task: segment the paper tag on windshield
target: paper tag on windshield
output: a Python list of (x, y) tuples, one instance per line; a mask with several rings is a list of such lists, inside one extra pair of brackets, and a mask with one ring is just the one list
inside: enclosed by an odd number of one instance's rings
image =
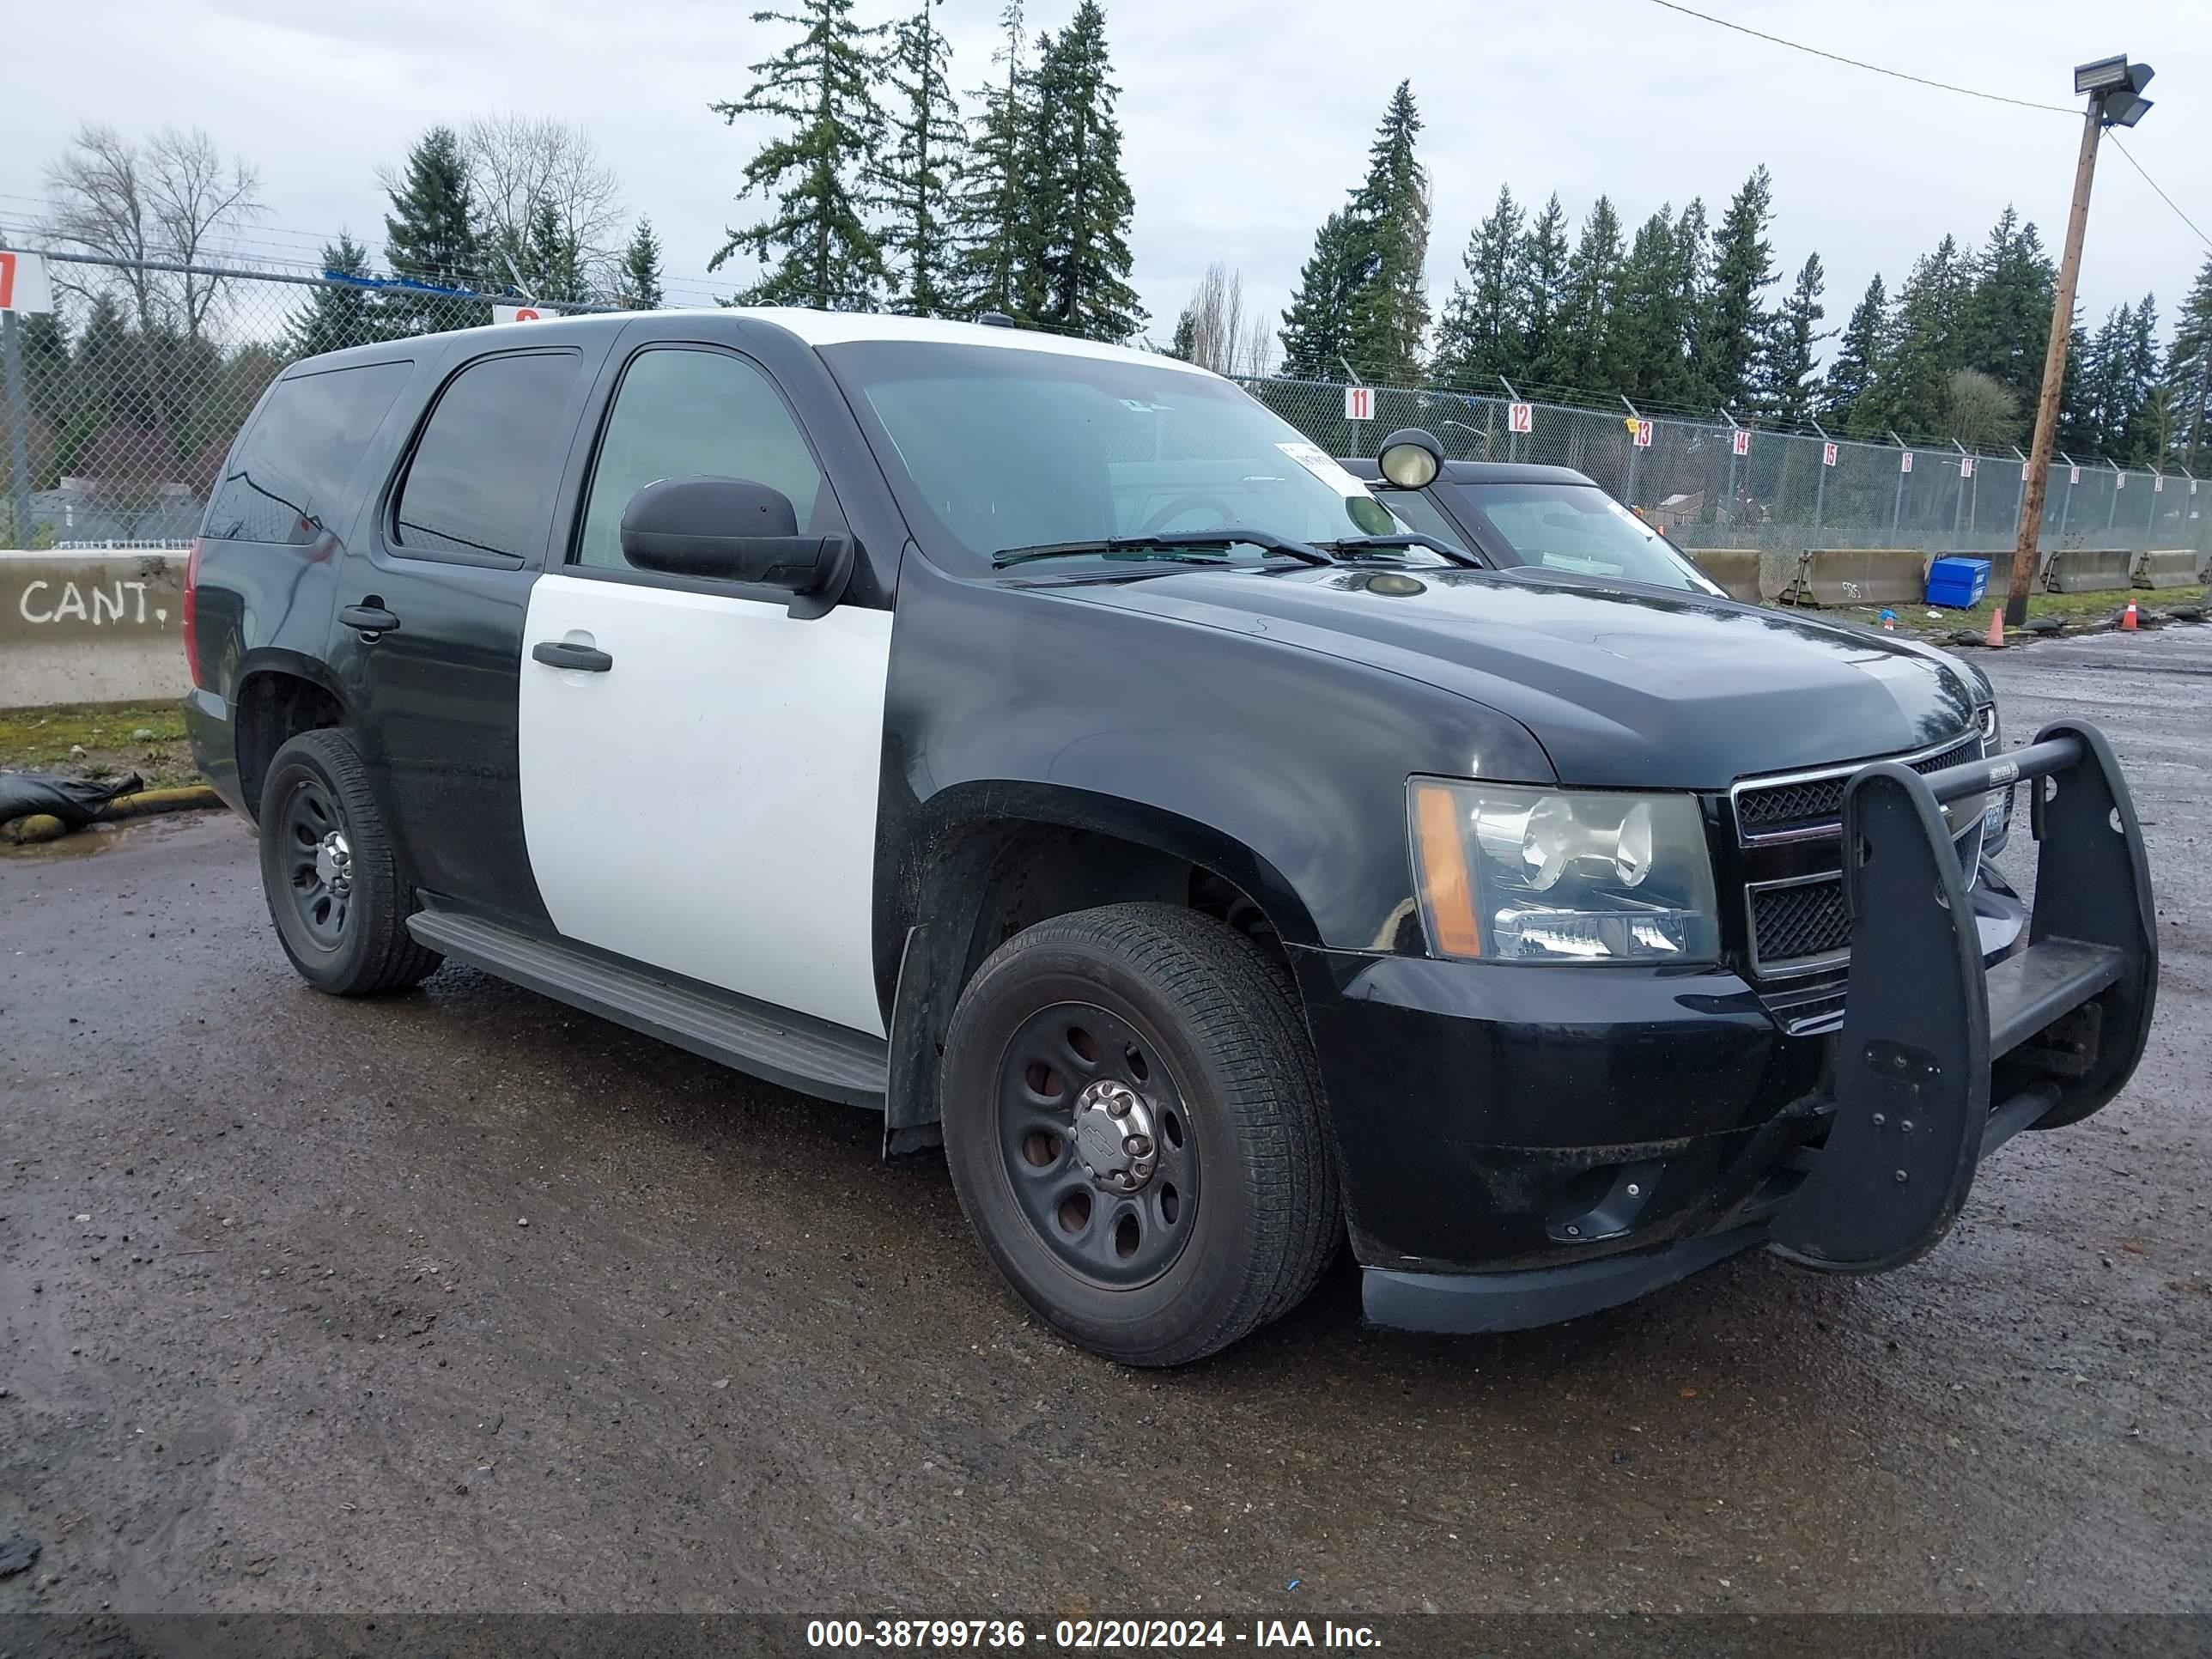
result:
[(1316, 477), (1348, 497), (1365, 496), (1368, 493), (1367, 486), (1327, 454), (1323, 450), (1310, 442), (1294, 441), (1276, 444), (1278, 449)]

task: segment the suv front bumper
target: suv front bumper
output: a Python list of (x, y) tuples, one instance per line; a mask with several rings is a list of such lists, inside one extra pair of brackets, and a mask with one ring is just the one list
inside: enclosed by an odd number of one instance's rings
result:
[[(1984, 1154), (2022, 1127), (2056, 1127), (2098, 1109), (2132, 1073), (2149, 1019), (2156, 971), (2147, 872), (2125, 786), (2098, 733), (2068, 726), (2010, 758), (1974, 763), (1926, 777), (1879, 762), (1853, 777), (1848, 845), (1874, 851), (1846, 871), (1856, 924), (1852, 995), (1824, 1028), (1790, 1018), (1735, 975), (1719, 970), (1527, 966), (1304, 951), (1294, 953), (1333, 1110), (1356, 1255), (1365, 1269), (1367, 1313), (1376, 1323), (1434, 1331), (1523, 1328), (1615, 1304), (1762, 1243), (1806, 1265), (1858, 1273), (1902, 1264), (1941, 1239)], [(2021, 905), (2000, 887), (1964, 890), (1938, 804), (1991, 782), (2033, 778), (2043, 900), (2022, 935)], [(2056, 771), (2064, 782), (2048, 803), (2042, 779)]]

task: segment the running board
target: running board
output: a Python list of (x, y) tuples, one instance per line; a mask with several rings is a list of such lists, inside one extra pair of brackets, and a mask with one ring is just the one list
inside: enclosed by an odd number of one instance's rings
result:
[(880, 1110), (884, 1104), (888, 1048), (883, 1040), (718, 989), (656, 975), (645, 969), (570, 943), (551, 940), (476, 917), (426, 910), (409, 918), (409, 932), (422, 945), (464, 963), (764, 1080), (813, 1096)]

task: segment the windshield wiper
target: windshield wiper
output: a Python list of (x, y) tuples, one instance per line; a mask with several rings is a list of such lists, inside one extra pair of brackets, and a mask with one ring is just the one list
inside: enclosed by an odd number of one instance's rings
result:
[(1325, 566), (1336, 562), (1332, 555), (1316, 544), (1280, 537), (1262, 529), (1227, 526), (1203, 532), (1126, 535), (1086, 540), (1001, 549), (991, 557), (994, 568), (1000, 568), (1038, 560), (1081, 556), (1142, 556), (1157, 554), (1176, 555), (1212, 550), (1225, 552), (1242, 544), (1293, 557), (1310, 565)]
[(1411, 532), (1388, 534), (1357, 536), (1319, 544), (1340, 557), (1355, 556), (1362, 552), (1420, 547), (1437, 553), (1453, 564), (1471, 568), (1486, 568), (1482, 561), (1463, 550), (1424, 532)]

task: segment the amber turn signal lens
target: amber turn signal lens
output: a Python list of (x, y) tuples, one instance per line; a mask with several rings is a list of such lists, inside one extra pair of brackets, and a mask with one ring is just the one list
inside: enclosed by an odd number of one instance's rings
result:
[(1417, 783), (1413, 787), (1413, 830), (1421, 900), (1435, 947), (1447, 956), (1477, 958), (1483, 953), (1468, 866), (1459, 830), (1460, 806), (1452, 791), (1438, 785)]

